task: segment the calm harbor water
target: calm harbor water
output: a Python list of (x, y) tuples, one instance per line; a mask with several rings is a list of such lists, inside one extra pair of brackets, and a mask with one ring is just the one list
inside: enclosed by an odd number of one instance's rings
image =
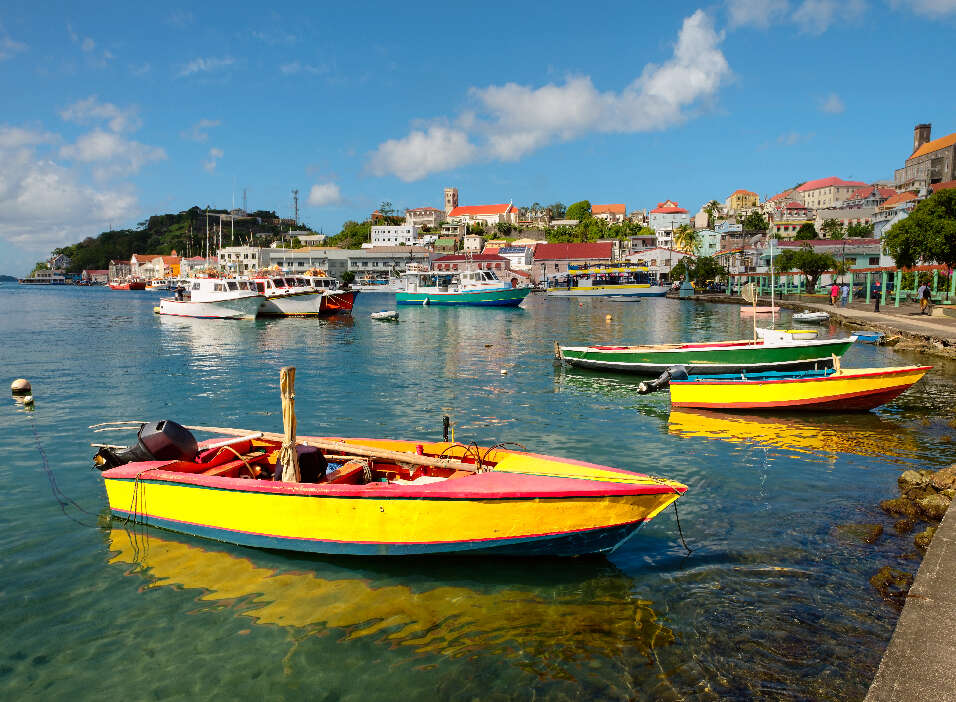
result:
[[(579, 302), (533, 296), (516, 311), (403, 307), (399, 325), (371, 321), (368, 313), (394, 305), (391, 296), (362, 294), (352, 318), (242, 322), (158, 318), (151, 313), (157, 293), (5, 286), (0, 289), (0, 378), (32, 380), (37, 410), (28, 415), (8, 399), (0, 411), (0, 698), (49, 698), (390, 700), (397, 699), (862, 699), (898, 617), (867, 583), (883, 564), (916, 571), (911, 537), (897, 537), (876, 503), (894, 494), (900, 469), (951, 464), (955, 367), (939, 366), (913, 390), (878, 412), (849, 417), (753, 418), (669, 412), (668, 395), (637, 396), (637, 379), (558, 369), (552, 362), (553, 342), (648, 342), (741, 338), (751, 333), (735, 307), (663, 300)], [(678, 509), (690, 556), (681, 544), (671, 508), (609, 558), (564, 560), (319, 558), (251, 550), (108, 521), (101, 479), (90, 467), (90, 424), (114, 419), (155, 419), (281, 431), (278, 368), (295, 364), (299, 433), (439, 439), (442, 413), (452, 416), (458, 441), (517, 441), (534, 450), (675, 478), (690, 486)], [(843, 358), (846, 366), (886, 365), (924, 361), (883, 348), (857, 345)], [(848, 523), (883, 523), (888, 531), (874, 546), (843, 538), (835, 527)]]

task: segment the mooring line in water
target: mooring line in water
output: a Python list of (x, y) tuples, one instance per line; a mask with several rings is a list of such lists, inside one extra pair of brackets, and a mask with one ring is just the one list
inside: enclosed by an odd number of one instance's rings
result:
[(35, 442), (42, 461), (42, 467), (47, 476), (51, 491), (65, 517), (84, 527), (98, 527), (98, 523), (88, 524), (73, 516), (67, 512), (66, 508), (71, 506), (88, 516), (98, 519), (98, 515), (87, 511), (61, 490), (57, 483), (55, 475), (50, 468), (47, 456), (41, 442), (34, 414), (29, 412), (30, 425), (33, 432)]

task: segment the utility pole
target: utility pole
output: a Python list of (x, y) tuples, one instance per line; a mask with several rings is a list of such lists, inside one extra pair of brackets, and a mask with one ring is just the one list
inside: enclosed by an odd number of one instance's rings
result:
[(297, 228), (298, 220), (298, 201), (299, 189), (293, 189), (292, 191), (294, 203), (294, 220)]

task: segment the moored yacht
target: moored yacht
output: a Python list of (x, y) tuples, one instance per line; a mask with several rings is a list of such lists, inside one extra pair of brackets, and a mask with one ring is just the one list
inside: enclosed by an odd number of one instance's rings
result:
[(251, 281), (264, 298), (261, 303), (258, 312), (258, 316), (318, 316), (322, 310), (323, 292), (316, 289), (306, 277), (295, 275), (258, 275)]
[(503, 282), (492, 270), (472, 270), (457, 272), (447, 272), (430, 270), (411, 266), (403, 275), (405, 282), (404, 290), (396, 293), (396, 303), (402, 305), (420, 304), (425, 305), (484, 306), (498, 306), (517, 307), (530, 292), (530, 288), (525, 286), (519, 287), (517, 276)]
[(155, 310), (158, 314), (188, 317), (230, 319), (254, 318), (265, 298), (258, 291), (252, 282), (232, 279), (204, 278), (184, 280), (186, 290), (171, 298), (162, 298), (159, 305)]
[(350, 289), (345, 290), (337, 279), (322, 275), (311, 275), (307, 273), (305, 277), (313, 287), (322, 292), (322, 299), (321, 312), (332, 314), (340, 312), (351, 312), (358, 291)]

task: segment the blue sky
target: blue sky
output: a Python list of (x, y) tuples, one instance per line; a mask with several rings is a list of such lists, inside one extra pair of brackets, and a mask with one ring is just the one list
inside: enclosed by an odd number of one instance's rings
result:
[(208, 2), (199, 7), (148, 7), (90, 2), (75, 6), (7, 0), (0, 11), (0, 227), (0, 273), (22, 273), (51, 249), (114, 228), (133, 226), (148, 215), (199, 206), (230, 207), (246, 187), (249, 206), (291, 215), (291, 189), (299, 188), (301, 219), (331, 234), (347, 219), (362, 219), (384, 199), (399, 208), (440, 204), (443, 187), (458, 186), (462, 205), (496, 202), (621, 202), (636, 210), (670, 197), (693, 210), (740, 187), (768, 196), (798, 181), (833, 175), (867, 181), (889, 178), (910, 152), (914, 124), (932, 121), (934, 138), (956, 131), (956, 0), (727, 0), (711, 3), (483, 3), (459, 8), (450, 3), (253, 4)]

